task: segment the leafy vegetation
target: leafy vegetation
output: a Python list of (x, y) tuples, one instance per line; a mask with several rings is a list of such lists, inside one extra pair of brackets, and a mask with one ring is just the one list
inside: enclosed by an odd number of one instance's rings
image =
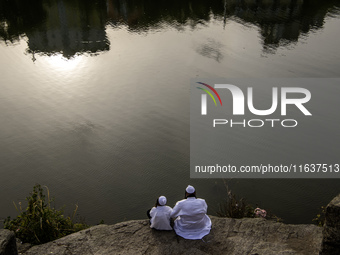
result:
[(77, 204), (72, 216), (73, 217), (64, 217), (62, 209), (58, 210), (50, 206), (54, 199), (50, 199), (48, 187), (44, 186), (47, 191), (47, 200), (44, 194), (44, 189), (38, 184), (33, 187), (33, 192), (26, 198), (27, 202), (27, 208), (22, 211), (21, 202), (18, 203), (19, 207), (14, 203), (14, 205), (19, 213), (19, 214), (15, 219), (7, 218), (4, 222), (4, 228), (14, 231), (17, 238), (18, 238), (25, 243), (40, 244), (54, 240), (89, 227), (89, 226), (83, 223), (73, 223), (74, 217), (78, 208)]
[[(247, 218), (261, 217), (279, 222), (283, 221), (282, 220), (282, 219), (268, 211), (261, 209), (256, 206), (257, 208), (254, 207), (245, 200), (247, 199), (242, 198), (238, 199), (236, 195), (230, 190), (225, 180), (224, 179), (224, 183), (226, 190), (227, 196), (224, 202), (218, 205), (220, 206), (216, 212), (217, 216), (221, 217), (238, 218), (242, 218), (249, 217)], [(265, 213), (256, 213), (257, 211), (263, 212)]]
[(325, 218), (326, 208), (325, 206), (321, 206), (320, 211), (312, 221), (315, 222), (316, 225), (321, 227), (323, 226), (325, 222)]
[(238, 199), (237, 198), (235, 194), (230, 190), (227, 184), (225, 184), (225, 186), (227, 190), (227, 196), (226, 201), (225, 201), (219, 205), (219, 208), (217, 212), (216, 212), (219, 217), (239, 218), (250, 217), (254, 217), (254, 210), (255, 208), (249, 204), (248, 204), (244, 198)]

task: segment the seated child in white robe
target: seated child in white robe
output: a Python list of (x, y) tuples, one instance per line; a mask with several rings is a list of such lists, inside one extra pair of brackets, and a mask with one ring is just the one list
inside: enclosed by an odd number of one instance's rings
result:
[(170, 217), (172, 210), (172, 208), (166, 205), (167, 200), (165, 196), (161, 196), (157, 199), (156, 203), (155, 207), (154, 207), (150, 210), (147, 212), (148, 216), (150, 219), (150, 223), (151, 223), (150, 227), (159, 230), (172, 230), (172, 228), (170, 224)]

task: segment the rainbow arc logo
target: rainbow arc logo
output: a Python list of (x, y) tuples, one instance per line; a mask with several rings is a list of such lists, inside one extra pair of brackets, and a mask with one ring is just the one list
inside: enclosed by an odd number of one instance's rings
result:
[[(201, 97), (201, 113), (202, 115), (206, 115), (207, 113), (207, 96), (206, 94), (202, 94)], [(200, 82), (196, 82), (210, 89), (217, 97), (219, 101), (221, 106), (222, 106), (222, 102), (220, 97), (216, 90), (211, 86), (205, 83)], [(200, 87), (196, 87), (201, 90), (202, 90), (208, 94), (213, 100), (215, 104), (216, 107), (217, 105), (216, 101), (215, 99), (211, 92), (207, 89), (202, 88)]]

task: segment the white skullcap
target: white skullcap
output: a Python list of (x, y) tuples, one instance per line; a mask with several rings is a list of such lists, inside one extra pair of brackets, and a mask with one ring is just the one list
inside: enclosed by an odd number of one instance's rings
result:
[(193, 186), (189, 185), (188, 186), (186, 189), (186, 192), (190, 194), (191, 194), (195, 192), (195, 188)]
[(167, 200), (165, 196), (160, 196), (158, 199), (159, 204), (162, 206), (166, 204), (167, 202)]

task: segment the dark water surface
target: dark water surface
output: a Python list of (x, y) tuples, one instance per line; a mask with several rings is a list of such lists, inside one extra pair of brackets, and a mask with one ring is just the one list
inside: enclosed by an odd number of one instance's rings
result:
[[(89, 224), (97, 224), (102, 218), (107, 223), (146, 217), (145, 211), (153, 204), (157, 196), (166, 195), (170, 206), (180, 199), (187, 184), (195, 185), (199, 195), (207, 200), (210, 214), (214, 214), (218, 204), (226, 194), (222, 179), (189, 180), (189, 88), (191, 78), (240, 77), (281, 77), (339, 77), (340, 71), (339, 49), (340, 29), (340, 5), (338, 1), (228, 1), (184, 1), (126, 1), (122, 0), (92, 1), (12, 1), (0, 0), (0, 214), (0, 219), (17, 214), (11, 201), (23, 201), (35, 183), (47, 185), (55, 198), (57, 207), (66, 204), (67, 212), (71, 212), (76, 202), (79, 206), (79, 213)], [(310, 223), (321, 205), (326, 205), (332, 197), (340, 192), (340, 180), (300, 180), (290, 179), (260, 180), (245, 179), (228, 181), (229, 187), (240, 196), (246, 197), (248, 201), (270, 210), (291, 223)]]

